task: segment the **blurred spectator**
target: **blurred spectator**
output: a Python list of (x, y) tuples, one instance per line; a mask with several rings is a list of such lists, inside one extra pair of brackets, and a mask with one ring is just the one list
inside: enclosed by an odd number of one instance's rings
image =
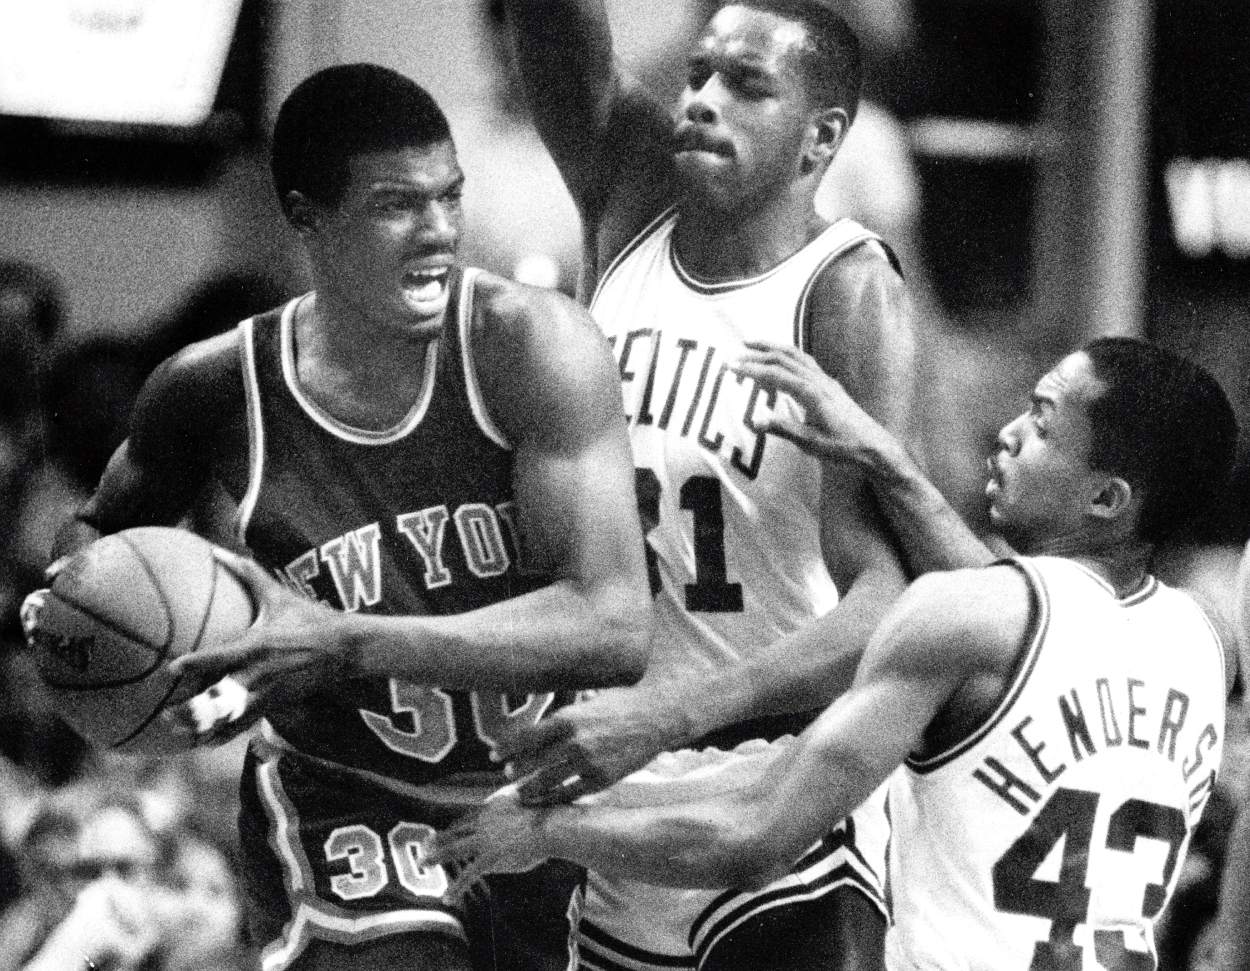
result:
[(53, 362), (48, 382), (47, 400), (50, 413), (49, 457), (81, 490), (94, 488), (109, 458), (127, 434), (130, 412), (142, 384), (158, 363), (187, 345), (227, 331), (247, 317), (274, 307), (289, 296), (283, 288), (265, 277), (243, 274), (230, 274), (211, 278), (198, 285), (175, 309), (158, 322), (131, 335), (99, 335), (64, 350)]
[(0, 918), (0, 971), (81, 971), (91, 965), (111, 971), (234, 971), (247, 965), (239, 940), (239, 908), (233, 878), (221, 854), (210, 845), (176, 830), (158, 831), (147, 818), (140, 794), (124, 784), (124, 778), (103, 776), (48, 794), (19, 844), (18, 863), (23, 888), (21, 899)]

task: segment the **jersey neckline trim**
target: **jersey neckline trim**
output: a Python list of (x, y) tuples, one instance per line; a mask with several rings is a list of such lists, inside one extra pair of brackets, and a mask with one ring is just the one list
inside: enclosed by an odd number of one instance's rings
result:
[(1122, 597), (1118, 595), (1113, 586), (1104, 578), (1090, 568), (1075, 560), (1066, 560), (1076, 568), (1102, 587), (1121, 607), (1129, 607), (1140, 603), (1154, 595), (1159, 590), (1159, 581), (1152, 574), (1147, 574), (1139, 587)]
[[(682, 266), (675, 245), (675, 231), (679, 214), (675, 213), (667, 244), (669, 262), (677, 276), (688, 288), (697, 293), (708, 296), (717, 296), (738, 291), (763, 282), (777, 274), (802, 255), (809, 247), (813, 247), (849, 220), (841, 218), (831, 223), (815, 237), (774, 266), (759, 274), (749, 277), (720, 282), (708, 282), (699, 280)], [(845, 245), (836, 248), (835, 254), (839, 255), (847, 249)], [(828, 259), (821, 260), (821, 266), (827, 265)], [(872, 238), (871, 232), (864, 238)]]
[(280, 320), (280, 351), (282, 372), (285, 385), (304, 413), (326, 431), (336, 437), (361, 445), (382, 445), (391, 444), (404, 438), (420, 424), (427, 411), (433, 395), (441, 339), (432, 340), (425, 355), (423, 386), (419, 395), (407, 414), (400, 422), (388, 429), (377, 430), (357, 428), (336, 418), (311, 399), (299, 384), (296, 368), (294, 337), (294, 317), (297, 306), (313, 294), (309, 293), (294, 299), (283, 308)]
[(591, 310), (610, 277), (624, 262), (631, 255), (668, 220), (676, 218), (677, 206), (668, 207), (646, 224), (610, 262), (607, 268), (599, 277), (590, 301)]
[(1049, 624), (1051, 608), (1046, 588), (1040, 576), (1034, 568), (1021, 559), (1000, 560), (1000, 565), (1011, 565), (1024, 573), (1037, 611), (1031, 621), (1027, 651), (1018, 671), (994, 710), (978, 728), (961, 741), (941, 752), (926, 759), (919, 759), (909, 755), (905, 761), (907, 767), (918, 774), (924, 775), (943, 767), (972, 749), (980, 742), (1003, 720), (1023, 691), (1037, 663)]

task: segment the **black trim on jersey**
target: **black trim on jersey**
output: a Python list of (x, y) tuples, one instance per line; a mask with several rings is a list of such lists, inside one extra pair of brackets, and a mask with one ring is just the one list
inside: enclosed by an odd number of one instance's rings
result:
[(1138, 604), (1148, 599), (1161, 589), (1159, 582), (1153, 575), (1147, 574), (1139, 587), (1122, 597), (1118, 595), (1116, 589), (1104, 578), (1092, 569), (1078, 561), (1060, 557), (1038, 557), (1038, 559), (1062, 559), (1086, 575), (1106, 591), (1108, 595), (1121, 607), (1130, 607)]
[(853, 889), (862, 894), (876, 907), (884, 922), (887, 918), (883, 902), (872, 887), (859, 871), (849, 864), (843, 863), (813, 882), (788, 886), (749, 899), (742, 905), (720, 919), (708, 933), (707, 938), (695, 953), (696, 963), (701, 965), (711, 950), (744, 919), (749, 919), (752, 912), (778, 906), (777, 901), (793, 897), (806, 898), (794, 904), (810, 902), (842, 887)]
[[(668, 247), (669, 262), (680, 281), (690, 289), (703, 295), (714, 296), (738, 291), (764, 281), (781, 271), (785, 266), (832, 231), (837, 225), (850, 220), (840, 219), (831, 223), (814, 238), (777, 264), (762, 273), (746, 278), (713, 283), (698, 280), (682, 267), (676, 251), (674, 234), (670, 236)], [(863, 240), (855, 238), (832, 251), (820, 262), (800, 294), (800, 305), (804, 302), (814, 280), (828, 263), (866, 241), (877, 238), (871, 231), (861, 227)]]
[(599, 278), (597, 282), (589, 304), (591, 309), (610, 277), (628, 257), (632, 254), (671, 217), (675, 218), (677, 206), (673, 205), (668, 207), (655, 217), (613, 258)]
[[(662, 967), (683, 968), (691, 968), (695, 967), (693, 958), (667, 955), (642, 949), (615, 938), (588, 920), (583, 919), (579, 924), (577, 933), (600, 947), (614, 951), (626, 959)], [(608, 964), (614, 968), (625, 966), (614, 964)], [(601, 959), (601, 954), (595, 957)]]
[(883, 247), (887, 256), (887, 260), (900, 276), (902, 275), (897, 259), (882, 239), (870, 230), (864, 228), (858, 239), (854, 237), (844, 245), (829, 253), (816, 267), (801, 290), (795, 311), (793, 340), (796, 348), (805, 353), (810, 353), (811, 341), (810, 326), (807, 320), (807, 307), (810, 295), (824, 270), (842, 256), (867, 243), (875, 241)]
[(1005, 717), (1023, 690), (1037, 662), (1048, 629), (1051, 609), (1044, 581), (1034, 567), (1021, 557), (996, 561), (993, 566), (1005, 565), (1015, 567), (1025, 576), (1032, 595), (1032, 614), (1026, 637), (1025, 655), (1017, 671), (994, 710), (982, 725), (970, 733), (966, 738), (934, 756), (923, 760), (910, 754), (905, 761), (907, 768), (922, 776), (941, 768), (968, 751), (985, 738)]
[[(821, 889), (833, 880), (841, 880), (845, 875), (843, 871), (848, 869), (858, 877), (856, 883), (861, 884), (874, 903), (880, 908), (884, 904), (875, 890), (860, 873), (848, 864), (841, 864), (817, 880), (779, 888), (766, 894), (751, 896), (727, 916), (716, 921), (704, 942), (697, 950), (700, 961), (715, 938), (720, 935), (727, 920), (734, 921), (758, 902), (769, 902), (790, 895), (809, 895), (810, 891)], [(868, 873), (876, 875), (876, 870), (866, 859), (857, 844), (854, 817), (846, 816), (845, 826), (827, 833), (816, 846), (802, 856), (788, 871), (787, 876), (799, 874), (842, 851), (848, 851)], [(706, 906), (692, 923), (688, 938), (691, 948), (702, 934), (703, 928), (719, 910), (736, 897), (750, 895), (750, 891), (734, 888), (721, 893)]]

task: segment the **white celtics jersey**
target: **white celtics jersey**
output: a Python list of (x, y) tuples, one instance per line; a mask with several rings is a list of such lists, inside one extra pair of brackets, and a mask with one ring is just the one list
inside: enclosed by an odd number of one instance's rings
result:
[(768, 644), (835, 606), (838, 594), (823, 561), (820, 545), (820, 463), (783, 440), (755, 431), (755, 423), (773, 411), (798, 414), (793, 401), (763, 392), (728, 369), (748, 340), (802, 344), (804, 312), (813, 282), (823, 268), (848, 250), (877, 237), (849, 219), (836, 222), (801, 250), (762, 276), (709, 286), (693, 280), (678, 264), (672, 243), (677, 214), (672, 209), (653, 222), (610, 264), (594, 295), (591, 311), (611, 342), (620, 366), (624, 404), (632, 441), (638, 493), (659, 627), (655, 642), (659, 663), (677, 652), (718, 666), (750, 645)]
[(1153, 925), (1175, 887), (1189, 840), (1215, 782), (1222, 751), (1225, 706), (1224, 647), (1192, 598), (1153, 579), (1137, 594), (1120, 600), (1101, 578), (1070, 559), (1018, 559), (1035, 592), (1036, 622), (1022, 665), (1002, 703), (982, 729), (953, 749), (894, 774), (888, 798), (893, 829), (890, 871), (894, 923), (886, 942), (889, 971), (909, 969), (990, 969), (1006, 971), (1150, 971), (1156, 967)]

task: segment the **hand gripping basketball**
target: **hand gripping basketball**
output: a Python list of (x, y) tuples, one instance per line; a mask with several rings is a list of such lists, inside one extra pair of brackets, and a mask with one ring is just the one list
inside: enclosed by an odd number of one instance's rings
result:
[(218, 744), (246, 730), (273, 705), (283, 703), (341, 675), (346, 640), (342, 635), (342, 613), (288, 591), (254, 562), (217, 548), (213, 556), (246, 589), (257, 609), (255, 624), (233, 640), (178, 658), (171, 666), (173, 672), (213, 683), (212, 687), (166, 713), (166, 717), (194, 734), (200, 743)]

